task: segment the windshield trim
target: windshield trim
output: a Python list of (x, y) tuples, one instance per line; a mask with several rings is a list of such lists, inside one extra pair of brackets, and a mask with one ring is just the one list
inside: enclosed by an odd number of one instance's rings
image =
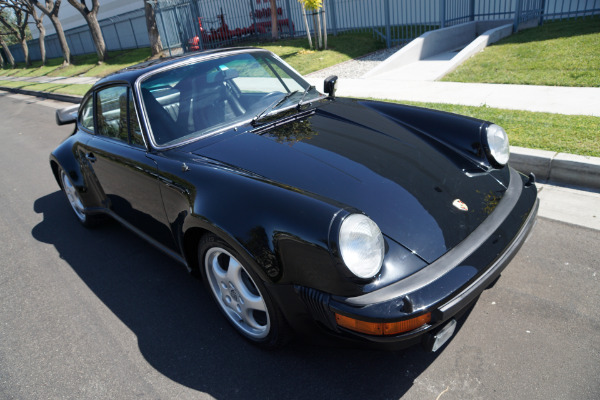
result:
[(193, 142), (209, 138), (216, 135), (233, 128), (248, 124), (253, 120), (253, 117), (240, 121), (226, 125), (202, 135), (190, 138), (183, 141), (165, 145), (156, 144), (146, 110), (146, 106), (141, 96), (141, 84), (147, 79), (154, 75), (170, 70), (185, 66), (238, 54), (249, 53), (266, 53), (273, 57), (284, 64), (288, 68), (297, 75), (301, 82), (310, 85), (294, 68), (286, 64), (281, 58), (267, 50), (261, 49), (237, 49), (226, 52), (214, 54), (207, 54), (183, 60), (179, 62), (161, 67), (143, 74), (137, 78), (134, 85), (136, 90), (134, 96), (139, 104), (140, 118), (143, 123), (143, 127), (149, 139), (151, 147), (157, 151), (161, 151), (183, 146)]

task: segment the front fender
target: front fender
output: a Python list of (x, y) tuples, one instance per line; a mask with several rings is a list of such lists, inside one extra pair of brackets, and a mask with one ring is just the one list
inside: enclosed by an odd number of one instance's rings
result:
[(329, 250), (329, 233), (334, 217), (344, 205), (256, 176), (197, 160), (193, 164), (187, 160), (188, 171), (181, 173), (181, 163), (170, 158), (159, 158), (158, 162), (162, 182), (161, 189), (168, 219), (176, 240), (186, 254), (186, 235), (193, 231), (210, 232), (220, 237), (236, 250), (264, 281), (279, 284), (300, 284), (331, 293), (362, 293), (361, 289), (352, 279), (346, 279), (339, 273), (339, 263)]
[(487, 170), (492, 167), (486, 156), (483, 141), (483, 137), (489, 122), (451, 113), (404, 105), (390, 103), (362, 100), (360, 104), (375, 110), (401, 125), (411, 128), (416, 132), (440, 142)]

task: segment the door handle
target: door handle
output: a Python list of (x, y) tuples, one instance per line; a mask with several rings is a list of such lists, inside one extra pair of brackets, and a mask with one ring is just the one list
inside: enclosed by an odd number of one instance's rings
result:
[(95, 157), (92, 152), (88, 153), (84, 156), (92, 163), (96, 161), (96, 157)]

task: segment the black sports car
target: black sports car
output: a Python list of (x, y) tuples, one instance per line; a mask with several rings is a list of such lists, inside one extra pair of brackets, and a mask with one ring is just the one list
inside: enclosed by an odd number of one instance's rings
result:
[(283, 344), (292, 332), (397, 349), (420, 342), (434, 352), (452, 335), (457, 319), (500, 274), (524, 242), (535, 221), (538, 204), (533, 175), (525, 176), (507, 166), (509, 149), (506, 131), (492, 123), (447, 113), (388, 103), (335, 97), (337, 77), (325, 79), (325, 95), (320, 93), (278, 57), (262, 49), (243, 48), (212, 51), (136, 65), (100, 80), (86, 95), (79, 107), (57, 111), (57, 123), (76, 123), (75, 131), (52, 152), (49, 163), (79, 222), (91, 227), (108, 214), (202, 277), (227, 320), (248, 340), (268, 348)]

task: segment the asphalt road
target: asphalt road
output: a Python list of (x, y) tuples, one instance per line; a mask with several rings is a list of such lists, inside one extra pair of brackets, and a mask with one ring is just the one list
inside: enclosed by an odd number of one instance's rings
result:
[(0, 258), (0, 399), (325, 399), (598, 399), (600, 391), (600, 231), (540, 217), (530, 239), (492, 289), (485, 291), (447, 346), (433, 355), (416, 348), (396, 353), (350, 349), (335, 349), (296, 343), (280, 351), (264, 352), (248, 344), (227, 325), (199, 281), (189, 276), (185, 269), (114, 222), (94, 230), (83, 229), (76, 221), (48, 166), (48, 154), (73, 128), (54, 125), (54, 101), (41, 101), (0, 92)]

